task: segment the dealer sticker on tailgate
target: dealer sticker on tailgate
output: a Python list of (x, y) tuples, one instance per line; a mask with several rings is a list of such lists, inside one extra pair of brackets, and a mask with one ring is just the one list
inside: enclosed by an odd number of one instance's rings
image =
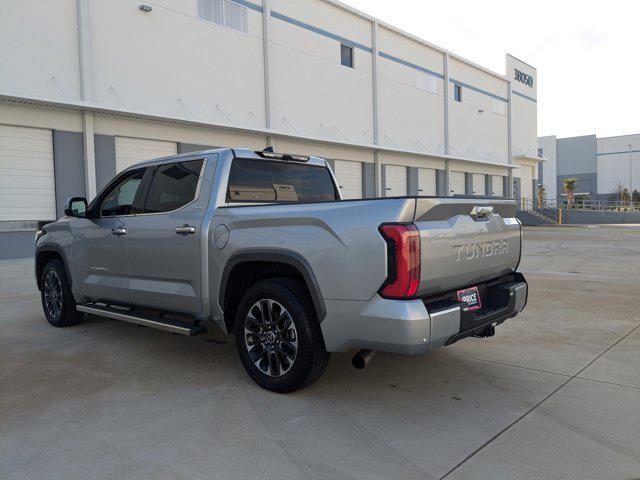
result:
[(478, 287), (473, 287), (457, 291), (457, 297), (460, 302), (465, 302), (468, 306), (468, 310), (471, 311), (476, 310), (481, 308), (481, 302)]

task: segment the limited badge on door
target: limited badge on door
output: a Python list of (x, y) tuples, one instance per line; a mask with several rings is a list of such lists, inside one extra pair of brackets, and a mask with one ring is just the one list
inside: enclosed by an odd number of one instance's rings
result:
[(469, 311), (480, 309), (482, 306), (480, 297), (478, 287), (473, 287), (457, 291), (457, 297), (459, 301), (467, 304)]

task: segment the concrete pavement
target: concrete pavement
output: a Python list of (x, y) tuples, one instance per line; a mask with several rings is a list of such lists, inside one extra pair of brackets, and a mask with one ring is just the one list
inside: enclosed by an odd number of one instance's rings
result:
[(524, 314), (502, 325), (492, 339), (467, 339), (419, 358), (380, 353), (364, 371), (353, 370), (349, 354), (333, 355), (326, 374), (314, 387), (283, 397), (256, 387), (242, 370), (232, 340), (216, 331), (204, 337), (187, 338), (91, 316), (80, 325), (62, 330), (48, 326), (43, 316), (29, 261), (0, 261), (0, 479), (106, 479), (259, 478), (263, 479), (334, 478), (568, 479), (640, 477), (640, 309), (638, 305), (638, 272), (640, 265), (640, 227), (540, 228), (526, 229), (522, 268), (530, 283), (530, 302)]

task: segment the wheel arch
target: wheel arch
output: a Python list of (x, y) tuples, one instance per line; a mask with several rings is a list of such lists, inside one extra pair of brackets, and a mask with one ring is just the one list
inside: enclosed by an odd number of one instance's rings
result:
[(38, 290), (41, 290), (41, 279), (44, 269), (48, 262), (54, 259), (59, 259), (63, 262), (67, 279), (70, 287), (73, 281), (64, 250), (59, 246), (55, 244), (46, 244), (36, 248), (35, 259), (35, 273)]
[(262, 249), (247, 250), (234, 254), (227, 262), (223, 270), (220, 285), (218, 301), (224, 313), (224, 323), (228, 332), (232, 331), (235, 318), (235, 310), (244, 290), (261, 280), (285, 276), (296, 277), (303, 283), (307, 290), (318, 320), (321, 324), (326, 314), (326, 309), (317, 280), (310, 265), (299, 253), (287, 250)]

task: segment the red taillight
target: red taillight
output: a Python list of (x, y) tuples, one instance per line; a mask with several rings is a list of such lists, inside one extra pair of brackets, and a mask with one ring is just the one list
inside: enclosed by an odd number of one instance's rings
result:
[(384, 224), (379, 229), (388, 244), (388, 277), (379, 291), (380, 295), (385, 298), (401, 299), (412, 298), (417, 294), (420, 278), (421, 258), (420, 235), (417, 227), (413, 224)]

